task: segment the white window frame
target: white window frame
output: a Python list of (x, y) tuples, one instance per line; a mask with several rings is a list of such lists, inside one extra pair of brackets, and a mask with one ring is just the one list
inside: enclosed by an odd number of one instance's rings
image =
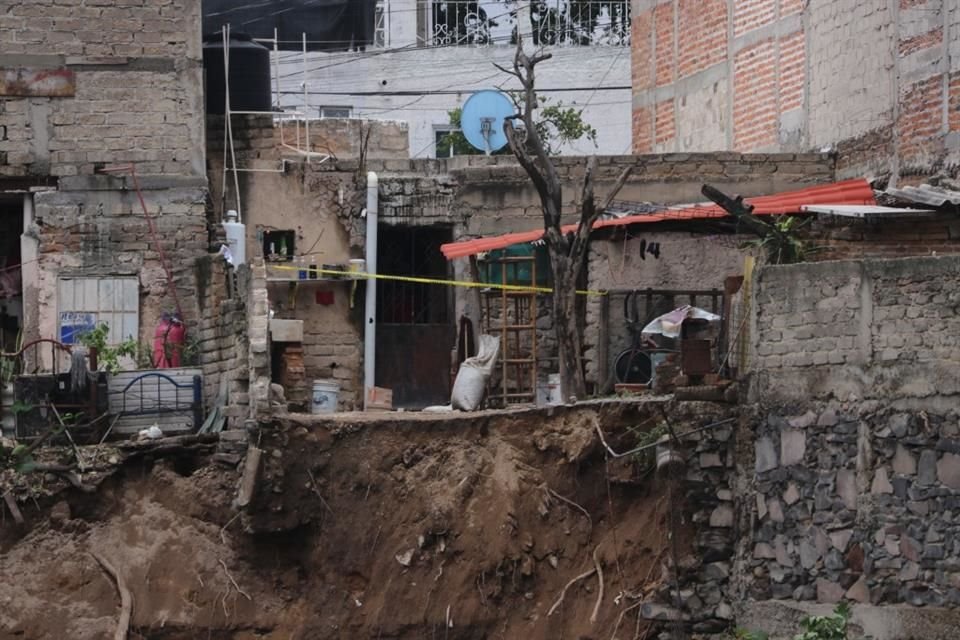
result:
[[(319, 119), (350, 119), (353, 115), (353, 109), (351, 106), (333, 105), (323, 105), (318, 108)], [(337, 114), (329, 115), (326, 112), (327, 110), (341, 112), (345, 111), (346, 115)]]
[(442, 134), (445, 136), (462, 130), (451, 125), (434, 125), (434, 152), (433, 154), (434, 158), (441, 159), (452, 158), (457, 155), (453, 152), (453, 147), (451, 144), (449, 155), (444, 156), (441, 158), (438, 154), (438, 144), (440, 141), (441, 136), (438, 134)]

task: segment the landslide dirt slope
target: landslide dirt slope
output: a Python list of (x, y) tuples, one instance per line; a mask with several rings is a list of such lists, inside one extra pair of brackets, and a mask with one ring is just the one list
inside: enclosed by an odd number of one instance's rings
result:
[[(651, 407), (615, 404), (612, 408), (564, 409), (552, 417), (539, 413), (430, 420), (388, 418), (388, 422), (320, 423), (290, 419), (263, 426), (259, 442), (264, 451), (263, 475), (250, 513), (237, 520), (229, 506), (236, 489), (236, 472), (200, 462), (199, 468), (176, 461), (138, 462), (106, 482), (96, 494), (63, 494), (55, 508), (41, 504), (29, 533), (11, 533), (9, 521), (3, 524), (5, 549), (0, 562), (0, 638), (112, 638), (120, 605), (115, 586), (88, 552), (93, 549), (107, 557), (123, 572), (135, 598), (131, 637), (158, 639), (361, 638), (443, 639), (520, 638), (527, 640), (635, 638), (646, 628), (624, 610), (661, 577), (660, 563), (667, 558), (667, 485), (651, 476), (631, 484), (629, 467), (609, 468), (595, 435), (594, 420), (599, 419), (609, 434), (623, 433), (624, 425), (651, 424)], [(604, 595), (595, 623), (590, 623), (599, 584), (595, 574), (574, 584), (553, 616), (546, 615), (568, 581), (594, 567), (594, 550), (604, 577)], [(682, 527), (681, 554), (689, 542)], [(632, 437), (611, 440), (625, 447)]]

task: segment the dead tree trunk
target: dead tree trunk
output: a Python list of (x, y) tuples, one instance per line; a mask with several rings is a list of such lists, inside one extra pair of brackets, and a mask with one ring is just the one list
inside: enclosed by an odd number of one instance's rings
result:
[[(591, 156), (587, 166), (579, 206), (579, 219), (575, 232), (564, 234), (561, 228), (563, 209), (562, 186), (555, 168), (535, 125), (534, 112), (538, 103), (535, 87), (535, 66), (550, 58), (551, 54), (537, 54), (531, 57), (524, 52), (522, 38), (518, 37), (512, 70), (496, 65), (503, 71), (518, 78), (522, 87), (521, 113), (504, 120), (504, 130), (511, 150), (532, 181), (540, 197), (544, 226), (544, 239), (548, 250), (553, 278), (552, 311), (560, 365), (561, 395), (566, 401), (572, 397), (585, 399), (586, 387), (582, 355), (582, 337), (578, 328), (576, 307), (577, 285), (586, 262), (590, 233), (593, 225), (622, 187), (631, 172), (629, 167), (622, 172), (602, 207), (596, 207), (594, 192), (596, 158)], [(522, 122), (523, 133), (514, 126), (514, 121)]]

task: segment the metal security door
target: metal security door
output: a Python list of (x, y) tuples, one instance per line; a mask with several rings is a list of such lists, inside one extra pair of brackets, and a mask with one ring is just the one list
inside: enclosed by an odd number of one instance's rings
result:
[[(453, 300), (451, 288), (445, 285), (381, 280), (377, 287), (377, 306), (376, 385), (393, 390), (393, 404), (395, 408), (419, 409), (431, 405), (448, 404), (450, 400), (450, 382), (451, 354), (455, 347), (456, 331), (451, 312)], [(381, 225), (379, 230), (378, 271), (383, 274), (443, 280), (449, 278), (449, 265), (440, 252), (440, 245), (453, 239), (450, 227)]]

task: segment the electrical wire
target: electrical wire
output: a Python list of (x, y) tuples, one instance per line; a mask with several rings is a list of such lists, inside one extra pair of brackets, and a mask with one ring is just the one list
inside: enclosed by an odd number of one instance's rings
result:
[[(400, 97), (442, 95), (453, 95), (473, 92), (475, 88), (460, 88), (456, 89), (422, 90), (372, 91), (308, 91), (310, 95), (352, 96), (365, 97), (372, 97), (389, 96)], [(620, 91), (633, 89), (630, 85), (620, 85), (616, 86), (596, 87), (569, 87), (537, 89), (537, 93), (560, 93), (596, 91)], [(302, 96), (303, 91), (281, 90), (281, 94), (286, 95), (293, 94)], [(498, 73), (490, 77), (496, 77), (503, 74)]]

